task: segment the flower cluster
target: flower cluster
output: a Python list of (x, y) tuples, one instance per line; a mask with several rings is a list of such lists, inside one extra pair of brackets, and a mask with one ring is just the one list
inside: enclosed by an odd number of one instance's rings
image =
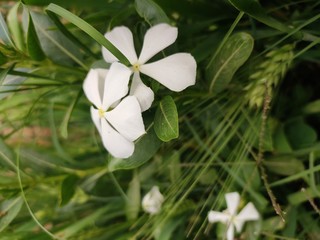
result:
[(173, 91), (179, 92), (190, 86), (195, 84), (196, 74), (196, 63), (194, 58), (188, 53), (177, 53), (151, 63), (147, 63), (151, 58), (173, 43), (174, 43), (177, 37), (177, 28), (171, 26), (163, 23), (152, 27), (146, 32), (141, 53), (137, 56), (134, 46), (133, 36), (130, 30), (126, 27), (122, 26), (114, 28), (112, 31), (106, 33), (105, 37), (124, 54), (132, 66), (126, 66), (118, 61), (116, 57), (104, 47), (102, 49), (103, 57), (106, 62), (111, 63), (110, 69), (91, 69), (86, 78), (83, 85), (84, 92), (89, 100), (94, 105), (91, 109), (91, 116), (93, 121), (101, 136), (104, 147), (108, 150), (111, 155), (118, 158), (126, 158), (132, 155), (134, 151), (134, 141), (140, 137), (145, 133), (145, 129), (142, 117), (142, 112), (150, 108), (154, 99), (154, 92), (141, 80), (140, 73), (145, 74), (163, 85)]

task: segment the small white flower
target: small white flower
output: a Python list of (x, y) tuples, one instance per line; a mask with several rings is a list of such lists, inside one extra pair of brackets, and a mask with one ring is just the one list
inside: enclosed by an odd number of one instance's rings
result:
[(126, 158), (132, 155), (134, 151), (134, 141), (145, 133), (141, 110), (138, 100), (133, 96), (124, 97), (128, 94), (128, 85), (131, 72), (129, 68), (119, 63), (113, 63), (109, 70), (105, 69), (91, 69), (83, 83), (83, 87), (85, 94), (94, 106), (91, 107), (91, 116), (94, 123), (100, 134), (104, 146), (112, 156), (119, 158)]
[(145, 212), (150, 213), (151, 215), (159, 213), (161, 209), (162, 204), (164, 200), (164, 198), (162, 194), (160, 193), (159, 188), (158, 186), (153, 186), (151, 190), (144, 196), (142, 202), (142, 206)]
[[(173, 91), (182, 91), (187, 87), (195, 84), (196, 72), (196, 62), (192, 55), (187, 53), (177, 53), (152, 63), (145, 63), (155, 55), (170, 45), (175, 42), (178, 33), (177, 28), (171, 26), (163, 23), (152, 27), (145, 33), (142, 50), (138, 58), (134, 46), (132, 32), (125, 26), (116, 27), (111, 31), (106, 33), (105, 37), (121, 51), (128, 59), (132, 66), (131, 68), (134, 74), (130, 91), (130, 95), (137, 96), (143, 112), (151, 106), (154, 96), (153, 91), (141, 81), (140, 72), (149, 76), (168, 88)], [(105, 61), (112, 63), (119, 60), (106, 49), (103, 46), (102, 51)]]
[(227, 225), (227, 230), (226, 234), (227, 236), (227, 240), (234, 240), (234, 227), (239, 234), (242, 230), (243, 226), (246, 221), (253, 221), (259, 219), (259, 214), (254, 205), (250, 202), (241, 210), (239, 214), (237, 214), (237, 209), (239, 205), (240, 201), (240, 196), (238, 192), (233, 192), (231, 193), (226, 193), (225, 197), (227, 205), (227, 209), (222, 212), (213, 211), (209, 211), (208, 216), (208, 220), (210, 223), (221, 222)]

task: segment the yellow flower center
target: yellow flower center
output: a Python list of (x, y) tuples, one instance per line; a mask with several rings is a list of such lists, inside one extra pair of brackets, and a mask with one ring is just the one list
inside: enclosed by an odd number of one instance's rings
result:
[(132, 68), (134, 72), (139, 72), (140, 70), (140, 64), (138, 63), (134, 63), (136, 64), (133, 64)]
[(100, 118), (104, 118), (104, 115), (105, 111), (103, 109), (99, 108), (98, 110), (99, 116)]

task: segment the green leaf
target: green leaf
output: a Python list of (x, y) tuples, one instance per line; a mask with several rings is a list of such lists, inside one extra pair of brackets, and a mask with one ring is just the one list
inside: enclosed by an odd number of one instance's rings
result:
[(289, 142), (293, 149), (300, 149), (304, 148), (309, 147), (314, 143), (316, 142), (317, 138), (317, 133), (311, 126), (304, 122), (303, 118), (299, 118), (286, 123), (285, 128), (285, 133)]
[(128, 198), (126, 202), (126, 207), (125, 207), (127, 219), (129, 220), (133, 220), (137, 219), (139, 213), (140, 207), (141, 198), (140, 191), (140, 182), (139, 175), (138, 175), (135, 170), (134, 175), (134, 177), (133, 178), (129, 184), (127, 192), (127, 196)]
[(0, 86), (2, 86), (4, 82), (4, 81), (8, 74), (11, 69), (12, 71), (12, 67), (8, 67), (10, 68), (4, 69), (0, 72)]
[(11, 39), (9, 31), (6, 23), (0, 11), (0, 43), (2, 42), (7, 45), (11, 47), (14, 47), (14, 45)]
[(313, 114), (320, 113), (320, 99), (318, 100), (316, 100), (307, 104), (303, 109), (303, 112), (307, 114)]
[(26, 44), (27, 44), (27, 48), (30, 58), (36, 61), (41, 61), (45, 59), (46, 57), (42, 49), (36, 32), (32, 18), (30, 14), (29, 15), (29, 22), (28, 26)]
[(19, 16), (18, 14), (21, 3), (19, 2), (13, 6), (8, 13), (7, 18), (8, 27), (10, 31), (14, 42), (18, 49), (22, 51), (25, 49), (24, 40), (24, 38), (22, 32), (21, 25), (19, 21)]
[(288, 153), (292, 152), (292, 147), (291, 149), (290, 143), (289, 143), (284, 131), (284, 128), (281, 124), (281, 126), (277, 128), (274, 134), (273, 138), (275, 151), (278, 153)]
[(0, 211), (2, 217), (0, 219), (0, 232), (1, 232), (13, 221), (20, 211), (21, 208), (23, 204), (23, 200), (19, 195), (19, 197), (12, 199), (7, 200), (2, 202), (2, 203), (0, 206)]
[(55, 4), (51, 3), (46, 9), (46, 11), (50, 11), (64, 18), (85, 32), (96, 41), (100, 44), (106, 48), (121, 62), (126, 65), (130, 65), (130, 63), (128, 59), (109, 41), (99, 32), (93, 27), (89, 24), (83, 20), (67, 10)]
[(76, 190), (78, 180), (79, 180), (78, 176), (74, 175), (68, 175), (63, 181), (61, 185), (60, 196), (60, 206), (63, 206), (69, 202), (74, 195)]
[(229, 0), (230, 3), (236, 8), (240, 11), (242, 11), (259, 21), (269, 26), (282, 32), (290, 33), (293, 30), (288, 27), (288, 25), (282, 23), (273, 18), (268, 15), (267, 14), (264, 8), (260, 5), (258, 1), (254, 0)]
[(160, 23), (168, 23), (170, 22), (169, 19), (165, 13), (160, 7), (160, 6), (155, 3), (154, 1), (150, 0), (135, 0), (135, 7), (137, 12), (141, 17), (145, 19), (145, 21), (149, 23), (150, 25), (154, 25)]
[(288, 176), (298, 173), (305, 170), (304, 166), (302, 161), (291, 157), (274, 157), (265, 160), (264, 163), (268, 170), (275, 173), (279, 175)]
[(253, 49), (254, 41), (250, 34), (245, 33), (241, 32), (233, 35), (226, 41), (217, 55), (208, 67), (209, 74), (210, 86), (209, 91), (217, 93), (223, 90), (228, 84), (231, 80), (236, 71), (244, 64), (249, 57)]
[[(7, 73), (3, 73), (2, 71), (1, 75), (4, 76), (5, 76), (2, 80), (0, 86), (0, 100), (6, 97), (12, 93), (9, 91), (13, 91), (19, 87), (19, 84), (26, 80), (26, 77), (19, 76), (8, 74), (8, 71)], [(22, 68), (18, 68), (17, 70), (26, 72), (27, 70), (28, 69)], [(10, 72), (10, 67), (9, 70)], [(5, 71), (4, 69), (3, 71)]]
[(161, 146), (161, 142), (157, 137), (153, 129), (154, 128), (150, 128), (146, 135), (142, 136), (139, 140), (138, 139), (135, 145), (135, 150), (132, 156), (126, 159), (122, 159), (114, 158), (109, 161), (108, 166), (109, 171), (113, 172), (112, 171), (124, 169), (133, 169), (138, 167), (146, 162), (152, 158), (160, 147)]
[(173, 139), (178, 138), (179, 134), (178, 112), (175, 104), (174, 101), (171, 96), (166, 96), (160, 101), (159, 105), (155, 114), (154, 127), (154, 129), (157, 135), (162, 141), (167, 142)]

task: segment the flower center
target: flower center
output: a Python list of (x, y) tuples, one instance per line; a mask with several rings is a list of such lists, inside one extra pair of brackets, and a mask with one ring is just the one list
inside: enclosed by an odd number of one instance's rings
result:
[(133, 64), (132, 68), (134, 72), (139, 72), (140, 70), (140, 64), (138, 63), (134, 63), (136, 64)]
[(100, 118), (104, 118), (104, 115), (105, 111), (103, 109), (99, 108), (98, 110), (99, 116)]

